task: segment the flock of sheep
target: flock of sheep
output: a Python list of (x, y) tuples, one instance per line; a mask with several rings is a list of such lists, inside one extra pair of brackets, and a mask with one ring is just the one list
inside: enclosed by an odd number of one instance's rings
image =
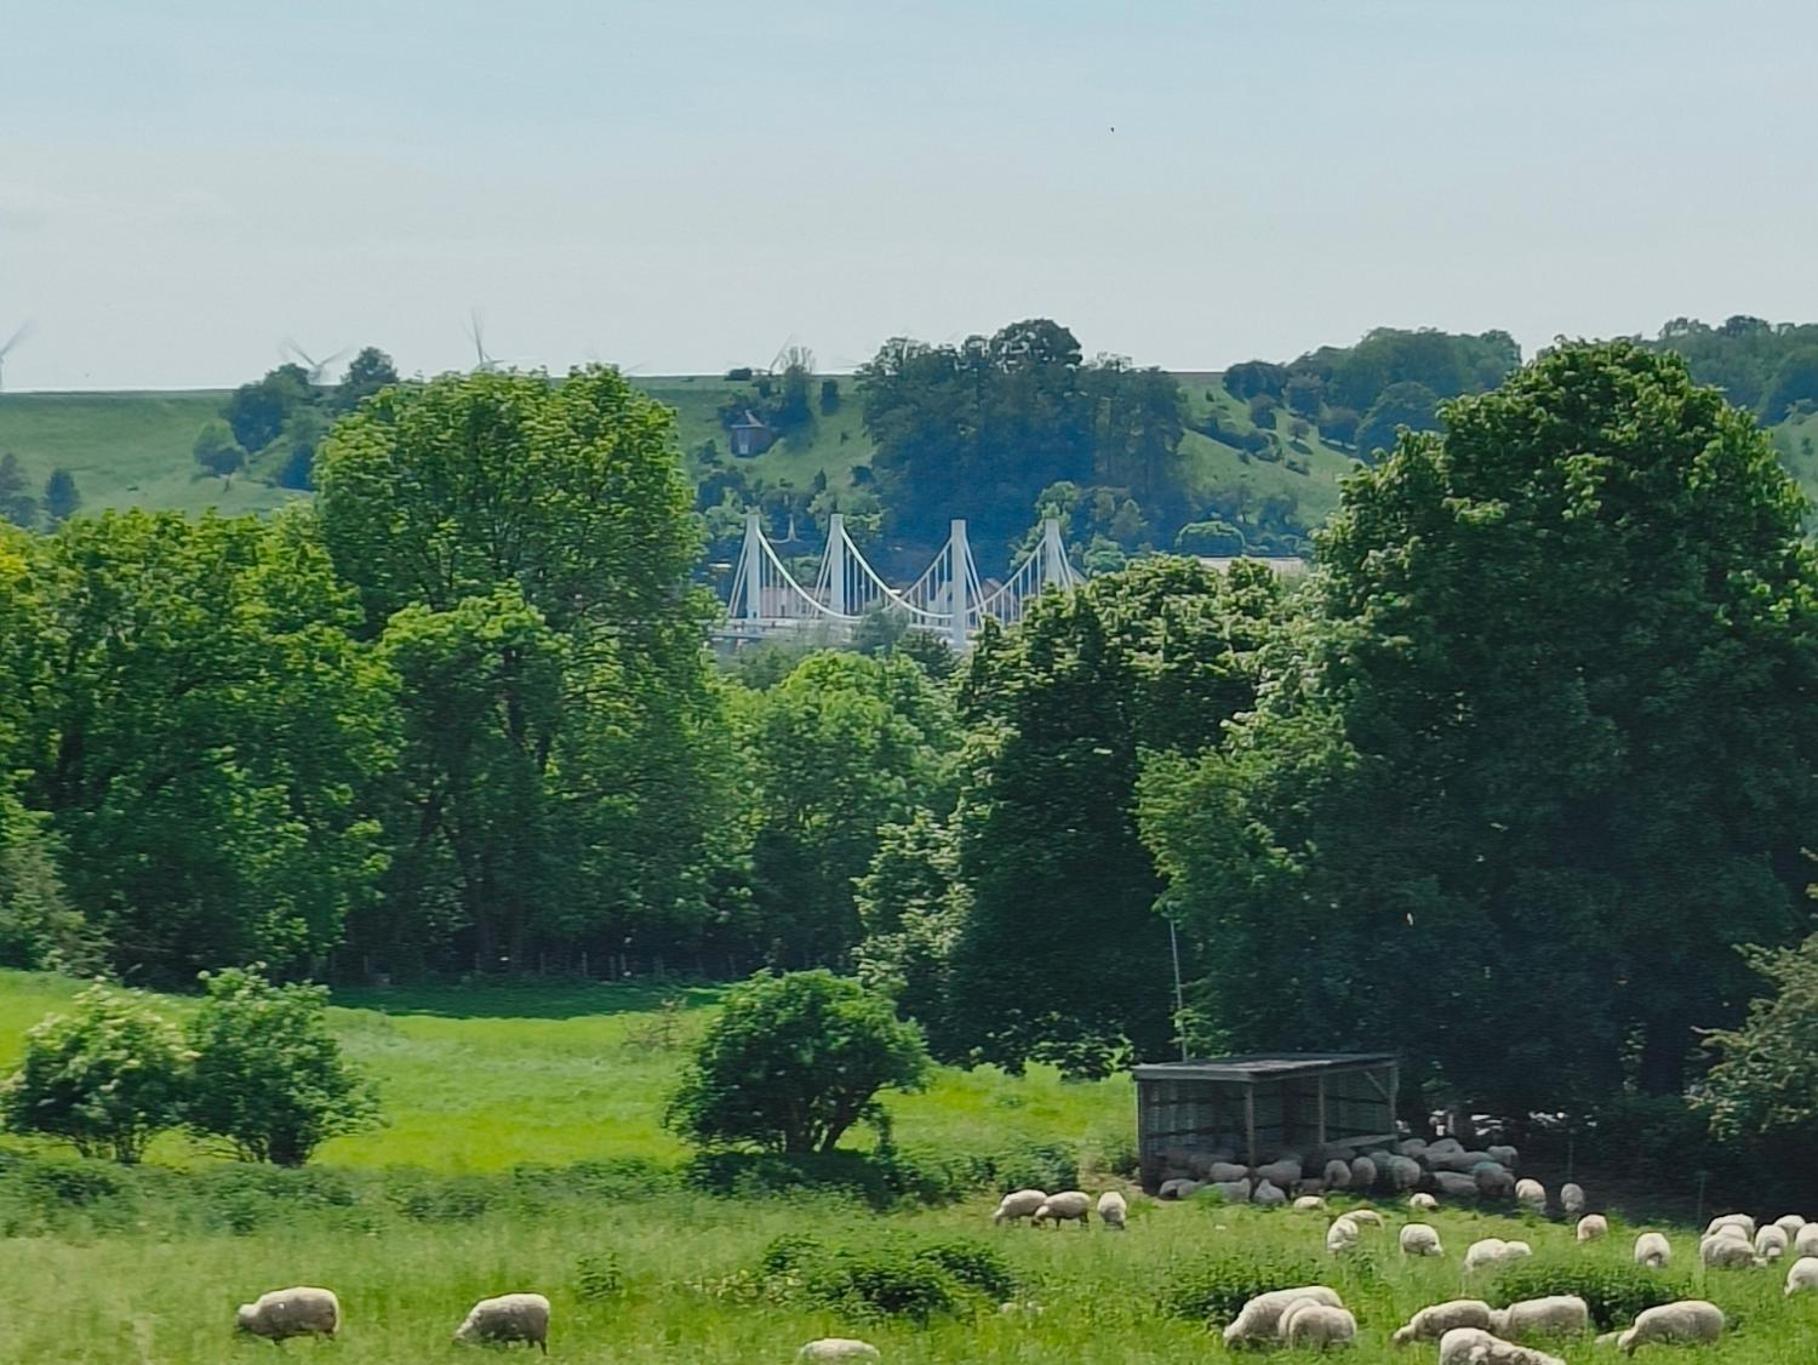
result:
[[(335, 1337), (340, 1331), (343, 1315), (335, 1292), (321, 1287), (301, 1286), (266, 1293), (253, 1303), (239, 1306), (236, 1316), (236, 1330), (276, 1342), (299, 1336)], [(477, 1301), (452, 1336), (455, 1344), (509, 1344), (517, 1341), (535, 1345), (546, 1354), (551, 1303), (543, 1294), (513, 1293)]]

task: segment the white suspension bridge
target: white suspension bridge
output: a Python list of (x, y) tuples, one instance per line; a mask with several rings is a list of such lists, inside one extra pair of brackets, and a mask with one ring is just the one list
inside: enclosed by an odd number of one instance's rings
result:
[(759, 512), (747, 513), (745, 535), (729, 593), (724, 633), (731, 638), (754, 638), (794, 632), (818, 625), (844, 632), (873, 610), (900, 613), (910, 624), (945, 638), (955, 649), (964, 650), (987, 618), (1009, 626), (1021, 620), (1027, 604), (1049, 588), (1073, 588), (1084, 580), (1068, 560), (1057, 519), (1043, 520), (1041, 538), (1002, 583), (985, 588), (971, 553), (965, 519), (952, 520), (949, 539), (919, 578), (900, 591), (884, 582), (851, 539), (840, 514), (831, 514), (826, 544), (813, 585), (807, 587), (790, 572), (763, 531)]

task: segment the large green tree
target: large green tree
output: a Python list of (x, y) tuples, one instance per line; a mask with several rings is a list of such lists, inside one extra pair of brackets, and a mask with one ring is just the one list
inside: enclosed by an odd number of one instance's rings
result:
[(1155, 766), (1145, 789), (1145, 830), (1171, 880), (1169, 902), (1205, 952), (1204, 1005), (1222, 1040), (1240, 1047), (1398, 1046), (1456, 1091), (1515, 1109), (1602, 1097), (1626, 1078), (1653, 1092), (1678, 1089), (1697, 1027), (1724, 1023), (1748, 987), (1736, 942), (1783, 943), (1806, 923), (1798, 892), (1815, 805), (1815, 573), (1799, 531), (1803, 502), (1750, 418), (1692, 383), (1681, 361), (1620, 343), (1561, 347), (1489, 394), (1448, 405), (1446, 434), (1405, 434), (1388, 460), (1347, 483), (1342, 508), (1321, 538), (1320, 615), (1302, 638), (1284, 642), (1255, 715), (1240, 722), (1226, 751)]

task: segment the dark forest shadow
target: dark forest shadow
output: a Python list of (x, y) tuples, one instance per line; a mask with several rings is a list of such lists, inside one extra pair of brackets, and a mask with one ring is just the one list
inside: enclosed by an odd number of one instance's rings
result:
[(457, 984), (336, 988), (331, 1001), (338, 1006), (387, 1014), (486, 1019), (561, 1019), (655, 1011), (668, 1000), (678, 1000), (684, 1010), (717, 1003), (723, 990), (720, 986), (638, 981), (620, 983), (505, 978)]

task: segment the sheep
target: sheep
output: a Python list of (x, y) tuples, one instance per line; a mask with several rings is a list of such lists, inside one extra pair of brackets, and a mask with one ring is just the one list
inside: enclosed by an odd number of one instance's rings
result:
[(1488, 1330), (1490, 1325), (1492, 1310), (1486, 1301), (1459, 1299), (1444, 1302), (1421, 1309), (1403, 1327), (1396, 1330), (1391, 1337), (1392, 1344), (1401, 1345), (1417, 1341), (1437, 1341), (1451, 1330), (1468, 1327)]
[(1251, 1181), (1246, 1178), (1227, 1182), (1214, 1182), (1206, 1187), (1216, 1192), (1227, 1204), (1242, 1204), (1250, 1202), (1253, 1188)]
[(1226, 1161), (1212, 1162), (1206, 1172), (1205, 1178), (1209, 1181), (1217, 1183), (1238, 1181), (1248, 1179), (1249, 1172), (1246, 1166)]
[(1497, 1238), (1485, 1238), (1473, 1243), (1467, 1250), (1463, 1269), (1468, 1272), (1484, 1266), (1499, 1265), (1532, 1256), (1531, 1246), (1525, 1241), (1507, 1241)]
[(1744, 1237), (1719, 1235), (1703, 1238), (1699, 1247), (1701, 1263), (1708, 1268), (1726, 1269), (1751, 1267), (1757, 1263), (1752, 1244)]
[(1420, 1182), (1422, 1171), (1418, 1162), (1408, 1157), (1397, 1155), (1388, 1155), (1378, 1163), (1383, 1167), (1387, 1185), (1392, 1189), (1397, 1191), (1413, 1189)]
[(1527, 1209), (1536, 1213), (1544, 1213), (1547, 1203), (1547, 1196), (1544, 1186), (1532, 1179), (1522, 1179), (1516, 1183), (1514, 1193), (1516, 1201)]
[(1585, 1193), (1581, 1186), (1575, 1183), (1565, 1183), (1560, 1190), (1560, 1205), (1566, 1217), (1577, 1218), (1584, 1213), (1587, 1203)]
[(845, 1338), (824, 1338), (806, 1343), (797, 1352), (797, 1360), (824, 1362), (881, 1361), (881, 1355), (877, 1348), (861, 1340)]
[(1471, 1175), (1442, 1171), (1436, 1171), (1431, 1174), (1431, 1179), (1440, 1193), (1455, 1198), (1474, 1198), (1477, 1194), (1477, 1184)]
[(1431, 1225), (1420, 1223), (1409, 1223), (1402, 1227), (1398, 1236), (1399, 1250), (1405, 1256), (1442, 1256), (1444, 1252), (1438, 1233)]
[(1285, 1204), (1287, 1197), (1284, 1191), (1271, 1182), (1265, 1179), (1258, 1184), (1251, 1194), (1251, 1202), (1262, 1207), (1273, 1207)]
[(1099, 1196), (1096, 1207), (1102, 1225), (1109, 1230), (1125, 1230), (1128, 1208), (1127, 1202), (1121, 1193), (1107, 1190)]
[(1428, 1144), (1425, 1140), (1416, 1138), (1401, 1141), (1396, 1148), (1397, 1153), (1405, 1158), (1413, 1159), (1423, 1155), (1428, 1148)]
[(1638, 1347), (1648, 1344), (1687, 1343), (1715, 1343), (1725, 1328), (1725, 1317), (1721, 1309), (1706, 1301), (1684, 1300), (1644, 1310), (1637, 1318), (1633, 1326), (1619, 1335), (1616, 1344), (1626, 1354), (1632, 1356)]
[(1757, 1233), (1754, 1244), (1755, 1253), (1763, 1264), (1783, 1258), (1789, 1248), (1789, 1241), (1784, 1230), (1773, 1223), (1761, 1227)]
[(1190, 1198), (1205, 1186), (1200, 1182), (1188, 1179), (1173, 1179), (1162, 1182), (1158, 1191), (1158, 1198), (1165, 1200), (1180, 1200)]
[(1004, 1195), (992, 1216), (993, 1225), (999, 1225), (1007, 1220), (1012, 1222), (1032, 1216), (1047, 1199), (1046, 1193), (1038, 1189), (1022, 1189)]
[(1436, 1156), (1429, 1153), (1427, 1163), (1432, 1171), (1449, 1171), (1454, 1173), (1469, 1174), (1476, 1166), (1493, 1160), (1487, 1152), (1475, 1150), (1442, 1153)]
[(1353, 1159), (1350, 1166), (1351, 1179), (1350, 1184), (1353, 1189), (1364, 1191), (1372, 1189), (1376, 1184), (1379, 1174), (1376, 1162), (1369, 1155), (1360, 1155)]
[(335, 1337), (341, 1325), (341, 1311), (337, 1296), (329, 1289), (307, 1286), (299, 1286), (264, 1293), (253, 1303), (240, 1305), (236, 1312), (236, 1331), (279, 1342), (294, 1336), (315, 1335)]
[(1490, 1145), (1486, 1150), (1491, 1159), (1512, 1171), (1518, 1167), (1518, 1149), (1511, 1145)]
[(1793, 1246), (1793, 1253), (1799, 1257), (1818, 1256), (1818, 1224), (1807, 1224), (1799, 1230), (1794, 1239)]
[(1785, 1287), (1785, 1295), (1790, 1296), (1798, 1292), (1818, 1290), (1818, 1257), (1802, 1257), (1795, 1261), (1788, 1270)]
[(1329, 1226), (1325, 1240), (1325, 1248), (1328, 1253), (1336, 1255), (1342, 1254), (1355, 1248), (1361, 1238), (1361, 1229), (1349, 1216), (1341, 1216)]
[(1747, 1237), (1752, 1239), (1757, 1229), (1756, 1219), (1746, 1214), (1726, 1214), (1712, 1219), (1705, 1232), (1706, 1236), (1714, 1235), (1723, 1227), (1734, 1226), (1742, 1229)]
[(513, 1293), (480, 1300), (470, 1310), (453, 1335), (455, 1344), (524, 1342), (534, 1344), (546, 1355), (551, 1303), (544, 1295), (533, 1293)]
[(1228, 1348), (1237, 1343), (1271, 1339), (1275, 1338), (1281, 1318), (1296, 1301), (1306, 1299), (1326, 1306), (1342, 1307), (1342, 1301), (1336, 1291), (1324, 1286), (1308, 1286), (1268, 1292), (1253, 1297), (1245, 1303), (1237, 1316), (1223, 1331), (1223, 1342)]
[(1291, 1348), (1307, 1348), (1319, 1350), (1352, 1345), (1356, 1338), (1357, 1324), (1353, 1315), (1343, 1308), (1324, 1304), (1302, 1297), (1290, 1304), (1280, 1319), (1277, 1335)]
[(1656, 1232), (1644, 1232), (1636, 1238), (1633, 1255), (1636, 1264), (1647, 1268), (1660, 1269), (1667, 1267), (1673, 1258), (1670, 1244), (1666, 1237)]
[(1347, 1189), (1352, 1181), (1351, 1166), (1343, 1160), (1333, 1159), (1326, 1163), (1323, 1174), (1323, 1179), (1328, 1187), (1334, 1189)]
[(1266, 1182), (1284, 1188), (1290, 1187), (1301, 1179), (1304, 1173), (1301, 1163), (1296, 1159), (1285, 1158), (1254, 1168), (1249, 1174), (1260, 1183)]
[(1430, 1213), (1438, 1210), (1439, 1202), (1432, 1194), (1424, 1192), (1415, 1192), (1409, 1197), (1408, 1204), (1409, 1208), (1415, 1212)]
[(1465, 1150), (1463, 1144), (1456, 1138), (1448, 1136), (1428, 1143), (1425, 1148), (1425, 1153), (1430, 1156), (1435, 1155), (1444, 1155)]
[(1471, 1173), (1479, 1195), (1485, 1199), (1507, 1198), (1513, 1194), (1516, 1184), (1516, 1178), (1508, 1169), (1495, 1162), (1484, 1162), (1475, 1167)]
[(1368, 1227), (1382, 1228), (1386, 1224), (1381, 1214), (1372, 1208), (1359, 1208), (1350, 1211), (1345, 1215), (1361, 1228)]
[(1707, 1233), (1708, 1237), (1724, 1237), (1747, 1243), (1752, 1245), (1751, 1236), (1742, 1226), (1734, 1224), (1726, 1224), (1716, 1229), (1715, 1233)]
[(1305, 1212), (1324, 1211), (1327, 1207), (1327, 1201), (1322, 1197), (1310, 1194), (1301, 1196), (1295, 1199), (1292, 1206), (1296, 1211)]
[(1580, 1244), (1603, 1239), (1608, 1235), (1609, 1229), (1607, 1218), (1600, 1214), (1588, 1214), (1579, 1219), (1576, 1226), (1576, 1239)]
[(1781, 1228), (1786, 1234), (1790, 1241), (1796, 1238), (1799, 1233), (1806, 1225), (1808, 1220), (1797, 1214), (1787, 1214), (1776, 1220), (1774, 1225)]
[(1438, 1365), (1565, 1365), (1558, 1358), (1540, 1351), (1507, 1342), (1482, 1329), (1463, 1327), (1450, 1330), (1440, 1340)]
[(1571, 1295), (1555, 1295), (1536, 1299), (1519, 1301), (1493, 1313), (1490, 1329), (1494, 1334), (1507, 1338), (1547, 1335), (1581, 1335), (1590, 1329), (1589, 1306), (1583, 1298)]
[(1033, 1215), (1032, 1224), (1038, 1226), (1046, 1221), (1051, 1222), (1057, 1227), (1061, 1221), (1077, 1220), (1083, 1229), (1089, 1226), (1090, 1197), (1082, 1191), (1063, 1191), (1050, 1195)]

